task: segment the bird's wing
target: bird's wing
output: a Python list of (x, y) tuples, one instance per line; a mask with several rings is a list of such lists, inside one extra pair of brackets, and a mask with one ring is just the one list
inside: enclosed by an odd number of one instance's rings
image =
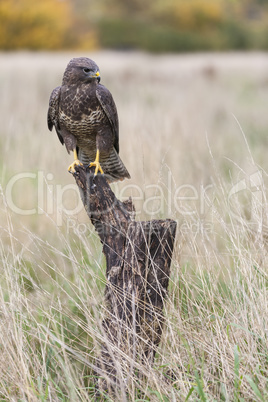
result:
[(50, 96), (49, 103), (49, 105), (47, 117), (47, 122), (49, 130), (52, 131), (54, 125), (56, 130), (59, 139), (62, 144), (64, 144), (64, 141), (62, 135), (61, 135), (59, 126), (58, 121), (59, 106), (60, 96), (61, 86), (57, 86), (52, 92)]
[(109, 120), (110, 123), (115, 137), (114, 144), (115, 150), (116, 148), (117, 153), (119, 153), (119, 126), (117, 110), (115, 103), (111, 94), (109, 90), (104, 86), (100, 84), (97, 86), (96, 93), (97, 97), (100, 104)]

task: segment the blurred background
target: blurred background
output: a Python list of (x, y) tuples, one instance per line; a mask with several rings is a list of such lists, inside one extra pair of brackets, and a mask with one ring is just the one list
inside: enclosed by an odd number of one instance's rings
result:
[[(16, 206), (27, 211), (39, 211), (32, 214), (22, 213), (13, 225), (26, 227), (43, 234), (49, 233), (47, 227), (51, 225), (45, 213), (60, 227), (65, 219), (58, 220), (58, 209), (75, 211), (79, 197), (70, 186), (75, 186), (66, 168), (73, 159), (59, 143), (56, 134), (48, 131), (46, 117), (50, 92), (61, 82), (64, 69), (71, 58), (83, 55), (94, 59), (100, 67), (102, 83), (112, 92), (118, 109), (120, 125), (120, 154), (131, 174), (131, 179), (114, 186), (120, 199), (132, 196), (139, 212), (137, 219), (146, 219), (170, 216), (184, 220), (190, 216), (176, 209), (175, 190), (186, 185), (194, 186), (198, 194), (196, 202), (188, 201), (194, 208), (204, 218), (200, 186), (214, 185), (215, 165), (219, 170), (219, 174), (230, 186), (240, 180), (240, 174), (253, 174), (257, 166), (267, 167), (266, 155), (268, 116), (267, 112), (268, 62), (268, 1), (258, 0), (128, 0), (0, 0), (0, 102), (1, 124), (0, 132), (1, 180), (4, 190), (16, 175), (26, 171), (26, 178), (16, 181), (5, 196), (15, 200)], [(45, 190), (45, 200), (40, 203), (40, 185)], [(89, 221), (85, 213), (78, 221)], [(193, 195), (187, 186), (185, 191), (189, 197)]]
[(0, 0), (0, 49), (6, 50), (25, 49), (37, 50), (82, 49), (90, 50), (102, 48), (119, 49), (140, 49), (156, 52), (184, 52), (205, 50), (256, 49), (268, 50), (268, 0), (149, 0), (145, 2), (141, 0), (46, 0), (39, 1), (31, 0)]
[[(101, 82), (111, 91), (118, 109), (120, 132), (120, 155), (131, 175), (131, 179), (111, 185), (120, 201), (132, 196), (138, 220), (174, 218), (178, 222), (177, 235), (170, 280), (170, 296), (165, 314), (168, 318), (163, 345), (159, 353), (159, 371), (150, 370), (149, 384), (141, 382), (140, 401), (144, 390), (161, 390), (166, 400), (187, 400), (244, 401), (267, 400), (267, 345), (268, 289), (267, 264), (268, 215), (267, 211), (268, 155), (268, 0), (0, 0), (0, 352), (0, 400), (61, 401), (89, 400), (86, 389), (88, 373), (77, 358), (58, 346), (65, 343), (88, 359), (94, 359), (104, 333), (98, 326), (106, 307), (101, 307), (105, 283), (105, 264), (100, 242), (84, 210), (74, 179), (67, 169), (73, 158), (60, 143), (54, 130), (50, 132), (47, 126), (47, 111), (51, 90), (61, 84), (64, 69), (71, 58), (85, 56), (95, 60), (100, 69)], [(59, 344), (47, 335), (46, 328), (50, 328), (62, 340)], [(198, 383), (203, 384), (207, 396), (197, 397)], [(148, 394), (143, 400), (156, 400), (156, 394)]]

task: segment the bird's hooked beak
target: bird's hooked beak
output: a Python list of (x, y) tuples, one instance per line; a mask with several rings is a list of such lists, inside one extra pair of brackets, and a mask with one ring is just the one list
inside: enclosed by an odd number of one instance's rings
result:
[(100, 73), (98, 70), (96, 73), (91, 75), (92, 78), (97, 78), (97, 81), (100, 82)]
[(100, 73), (98, 70), (94, 75), (94, 73), (90, 76), (93, 78), (100, 78)]

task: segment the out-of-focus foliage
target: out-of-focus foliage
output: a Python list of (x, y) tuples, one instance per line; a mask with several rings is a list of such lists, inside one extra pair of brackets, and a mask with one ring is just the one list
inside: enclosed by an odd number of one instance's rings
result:
[(205, 30), (209, 30), (213, 28), (223, 21), (224, 16), (222, 10), (223, 12), (222, 2), (218, 0), (191, 0), (185, 1), (167, 0), (164, 2), (158, 0), (154, 4), (152, 8), (156, 19), (160, 22), (163, 22), (172, 26), (178, 29), (194, 30), (198, 29), (202, 31)]
[(152, 51), (184, 51), (207, 50), (244, 49), (268, 49), (268, 0), (134, 0), (0, 0), (0, 49), (15, 49), (19, 48), (40, 49), (77, 48), (91, 49), (95, 47), (130, 49), (142, 49)]
[[(69, 0), (0, 0), (0, 48), (5, 50), (26, 48), (29, 49), (56, 49), (83, 46), (85, 41), (84, 32), (79, 31), (77, 21), (74, 17), (72, 6)], [(93, 42), (92, 33), (88, 29), (87, 36), (89, 42)]]
[(268, 31), (268, 0), (157, 0), (149, 0), (145, 3), (140, 0), (98, 0), (104, 5), (110, 9), (109, 15), (104, 13), (98, 22), (99, 30), (98, 36), (101, 45), (105, 47), (138, 48), (155, 51), (184, 51), (207, 50), (244, 49), (268, 49), (267, 35)]

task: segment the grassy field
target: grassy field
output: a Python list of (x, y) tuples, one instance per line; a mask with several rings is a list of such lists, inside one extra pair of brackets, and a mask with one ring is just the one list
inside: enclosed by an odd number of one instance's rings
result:
[[(183, 401), (268, 401), (268, 286), (267, 249), (268, 229), (266, 196), (268, 164), (267, 154), (268, 140), (268, 54), (216, 54), (151, 56), (146, 54), (101, 52), (88, 55), (96, 61), (101, 71), (102, 83), (110, 89), (117, 104), (120, 122), (120, 155), (132, 176), (131, 180), (112, 186), (121, 201), (132, 195), (137, 211), (137, 219), (172, 218), (178, 221), (177, 237), (171, 270), (169, 293), (165, 306), (166, 325), (154, 365), (143, 379), (132, 378), (125, 384), (127, 396), (122, 389), (118, 400)], [(60, 144), (55, 133), (50, 133), (45, 123), (50, 91), (60, 83), (66, 64), (74, 54), (4, 53), (0, 55), (0, 102), (1, 124), (0, 131), (1, 175), (0, 222), (1, 239), (0, 296), (0, 401), (79, 401), (96, 400), (92, 369), (103, 336), (99, 324), (104, 312), (105, 263), (99, 241), (83, 209), (72, 177), (66, 170), (72, 158)]]

